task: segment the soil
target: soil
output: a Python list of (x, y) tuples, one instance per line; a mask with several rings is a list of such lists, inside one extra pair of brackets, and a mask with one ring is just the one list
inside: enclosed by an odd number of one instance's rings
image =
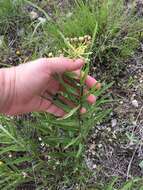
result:
[[(111, 81), (111, 77), (115, 82), (110, 90), (111, 94), (111, 99), (114, 102), (109, 106), (112, 108), (112, 112), (110, 116), (104, 123), (100, 123), (96, 125), (90, 135), (87, 147), (86, 156), (86, 160), (88, 167), (96, 173), (94, 181), (98, 179), (103, 182), (107, 181), (114, 176), (120, 176), (119, 187), (125, 179), (130, 179), (134, 177), (143, 177), (143, 168), (141, 165), (143, 158), (143, 42), (140, 42), (140, 47), (132, 58), (128, 59), (124, 64), (123, 70), (120, 71), (118, 75), (112, 77), (113, 73), (109, 69), (108, 67), (104, 67), (96, 62), (93, 62), (92, 75), (97, 79), (101, 81)], [(143, 7), (143, 2), (139, 1), (136, 5), (137, 9), (137, 15), (142, 17)], [(131, 6), (128, 1), (127, 6), (129, 7)]]

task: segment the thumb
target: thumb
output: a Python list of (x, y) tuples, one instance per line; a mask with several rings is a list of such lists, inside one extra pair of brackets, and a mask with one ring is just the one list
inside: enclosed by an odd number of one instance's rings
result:
[(84, 61), (81, 59), (74, 60), (62, 57), (56, 57), (58, 58), (53, 58), (47, 59), (47, 65), (49, 70), (50, 68), (50, 70), (53, 74), (56, 73), (61, 73), (68, 72), (76, 70), (81, 69), (82, 65), (83, 67)]

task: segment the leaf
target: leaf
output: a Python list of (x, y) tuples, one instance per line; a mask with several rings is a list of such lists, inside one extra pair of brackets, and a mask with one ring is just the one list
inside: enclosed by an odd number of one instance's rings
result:
[(12, 139), (18, 144), (22, 147), (24, 147), (24, 145), (19, 142), (13, 135), (12, 137), (12, 133), (11, 135), (8, 130), (7, 130), (1, 125), (0, 124), (0, 129), (7, 135)]
[(143, 159), (139, 164), (140, 168), (143, 169)]
[(126, 183), (120, 190), (131, 190), (132, 184), (133, 186), (133, 181), (130, 181)]
[(71, 157), (75, 157), (76, 153), (77, 152), (73, 152), (71, 151), (69, 152), (65, 152), (67, 153), (61, 152), (49, 152), (48, 155), (54, 157), (58, 158), (62, 158), (66, 157), (67, 159), (68, 155), (71, 159)]
[(64, 101), (59, 98), (57, 98), (57, 99), (52, 101), (55, 105), (62, 109), (66, 112), (68, 112), (72, 109), (67, 105), (66, 105)]
[(4, 184), (8, 182), (10, 180), (11, 176), (7, 176), (9, 177), (6, 177), (1, 180), (0, 181), (0, 185)]
[(72, 140), (64, 149), (66, 149), (75, 144), (75, 142), (76, 144), (79, 139), (79, 135), (77, 138), (73, 139)]
[(54, 144), (55, 144), (55, 145), (60, 143), (67, 144), (70, 140), (70, 138), (62, 137), (49, 137), (47, 136), (42, 139), (44, 143), (48, 144), (52, 144), (50, 145)]
[(65, 89), (68, 94), (73, 95), (79, 96), (78, 95), (78, 93), (76, 88), (75, 88), (63, 81), (62, 77), (58, 76), (57, 75), (57, 79)]
[(83, 149), (83, 146), (80, 142), (79, 147), (77, 154), (76, 153), (76, 158), (79, 158), (81, 154)]
[(112, 182), (113, 183), (109, 184), (106, 190), (113, 190), (115, 184), (118, 178), (117, 176)]
[(80, 107), (80, 105), (78, 106), (70, 111), (70, 112), (63, 117), (62, 118), (58, 118), (57, 121), (60, 120), (64, 120), (70, 117), (75, 113), (77, 112), (77, 111)]
[(98, 23), (96, 21), (96, 23), (93, 34), (92, 38), (92, 42), (90, 48), (89, 52), (90, 51), (91, 51), (94, 45), (95, 40), (97, 32), (98, 32)]
[(1, 154), (12, 151), (15, 152), (22, 151), (20, 152), (25, 152), (26, 151), (26, 147), (24, 148), (20, 146), (16, 145), (11, 145), (7, 147), (4, 147), (0, 148), (0, 154)]
[(33, 158), (24, 156), (25, 157), (16, 158), (12, 160), (5, 160), (6, 164), (10, 165), (11, 164), (20, 164), (24, 162), (31, 162)]
[(109, 84), (104, 86), (104, 87), (99, 90), (98, 90), (94, 93), (93, 93), (97, 98), (99, 96), (108, 89), (115, 83), (113, 82), (109, 83)]
[(66, 46), (73, 51), (75, 51), (75, 49), (68, 41), (65, 37), (63, 33), (59, 30), (58, 31), (58, 32), (63, 40)]

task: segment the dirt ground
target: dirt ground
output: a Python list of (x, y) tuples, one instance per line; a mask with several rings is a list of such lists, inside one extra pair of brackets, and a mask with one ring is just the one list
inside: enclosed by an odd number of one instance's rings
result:
[[(103, 81), (115, 81), (114, 86), (110, 89), (111, 93), (111, 100), (113, 100), (113, 103), (111, 103), (112, 112), (109, 118), (103, 123), (99, 123), (99, 125), (95, 126), (93, 130), (89, 139), (87, 147), (86, 160), (88, 165), (96, 174), (95, 178), (103, 181), (108, 179), (114, 176), (120, 176), (121, 181), (131, 178), (136, 177), (143, 176), (143, 169), (142, 165), (143, 155), (143, 42), (140, 42), (140, 48), (136, 50), (136, 52), (134, 56), (123, 63), (123, 67), (117, 75), (113, 76), (110, 67), (103, 65), (98, 65), (97, 61), (93, 62), (92, 75), (97, 79)], [(140, 1), (137, 5), (137, 12), (138, 16), (142, 16), (143, 10), (143, 2)], [(131, 5), (127, 3), (127, 7), (130, 7)]]

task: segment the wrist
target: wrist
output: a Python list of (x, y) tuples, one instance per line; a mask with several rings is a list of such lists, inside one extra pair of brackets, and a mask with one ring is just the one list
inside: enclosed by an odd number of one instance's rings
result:
[(8, 68), (0, 69), (0, 113), (7, 114), (9, 114), (11, 105), (12, 105), (14, 94), (15, 78), (15, 69), (13, 66), (12, 68)]

